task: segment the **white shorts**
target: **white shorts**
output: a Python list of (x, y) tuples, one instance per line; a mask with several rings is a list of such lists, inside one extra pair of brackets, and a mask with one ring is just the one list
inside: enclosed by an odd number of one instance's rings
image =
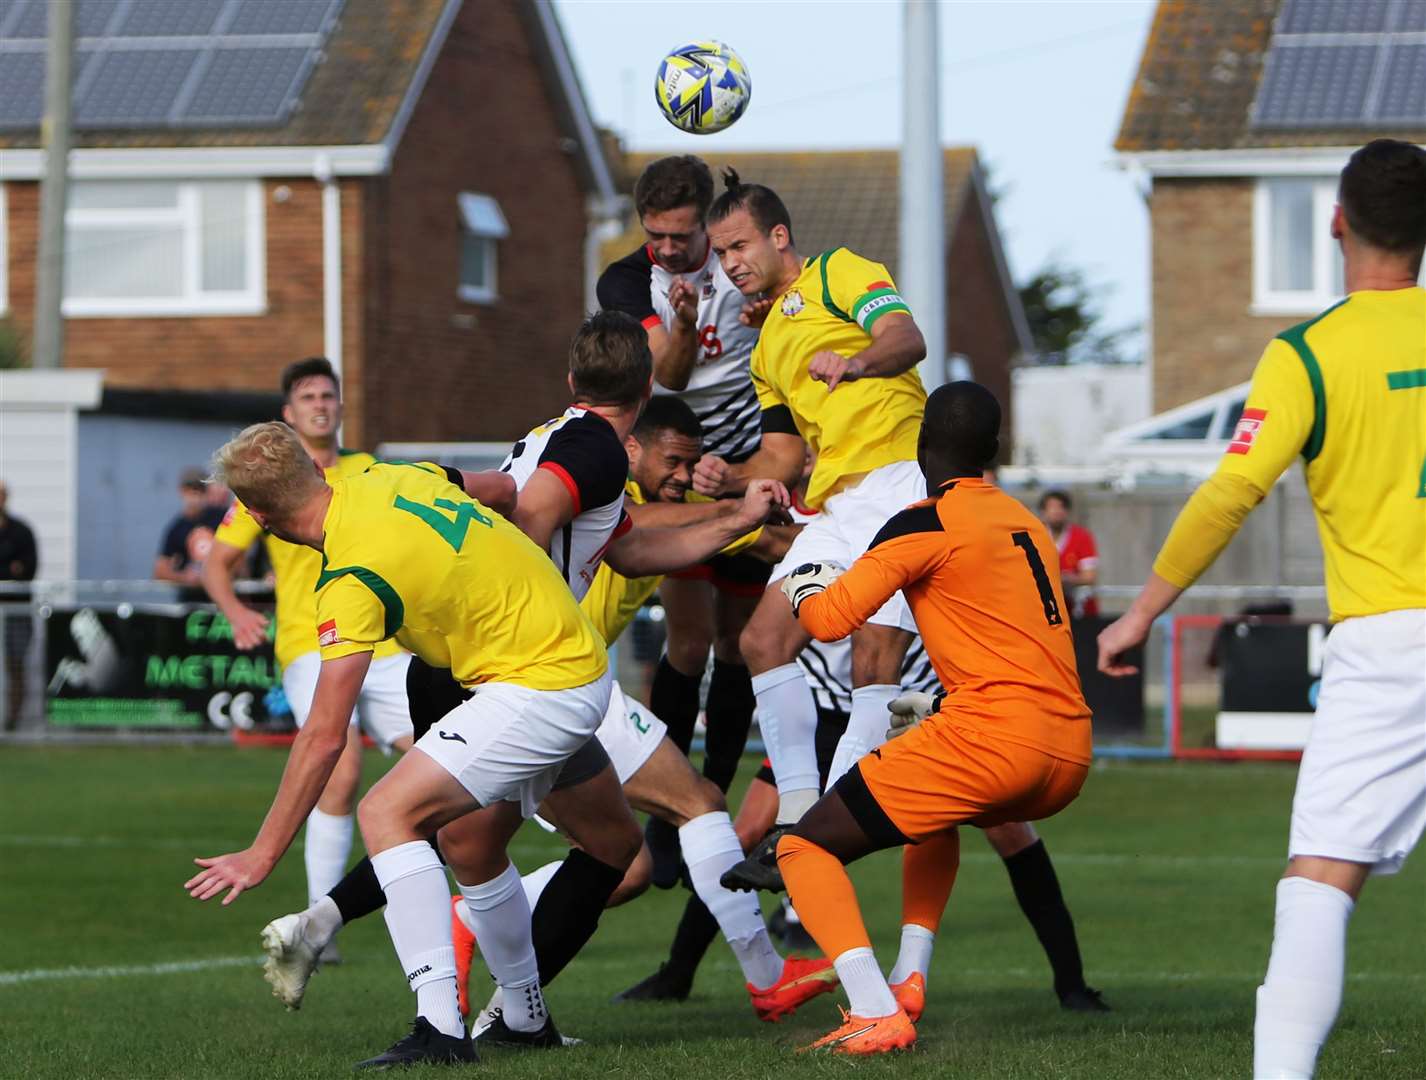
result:
[[(413, 734), (406, 685), (410, 654), (402, 653), (373, 660), (363, 683), (351, 723), (357, 725), (387, 752), (396, 740)], [(320, 653), (314, 651), (300, 656), (282, 671), (283, 690), (299, 728), (305, 725), (312, 704), (321, 667)]]
[(641, 703), (625, 697), (617, 681), (613, 686), (608, 709), (596, 734), (614, 767), (621, 785), (625, 783), (648, 761), (666, 734), (666, 725)]
[(566, 760), (584, 745), (599, 727), (609, 706), (613, 678), (607, 670), (599, 679), (580, 687), (562, 690), (538, 690), (507, 683), (486, 683), (477, 687), (473, 696), (440, 719), (415, 745), (445, 769), (484, 807), (500, 801), (519, 801), (524, 818), (530, 818), (551, 789)]
[(1292, 811), (1289, 855), (1326, 857), (1372, 865), (1375, 875), (1398, 872), (1426, 826), (1426, 609), (1411, 609), (1343, 620), (1327, 638), (1317, 709), (1301, 763)]
[[(890, 518), (908, 506), (927, 497), (926, 479), (915, 462), (904, 461), (882, 466), (867, 474), (858, 484), (827, 499), (820, 512), (796, 537), (781, 561), (772, 571), (770, 581), (778, 581), (804, 563), (815, 562), (831, 563), (845, 570), (867, 550), (875, 536)], [(874, 624), (897, 627), (915, 633), (917, 628), (902, 594), (898, 592), (867, 621)]]

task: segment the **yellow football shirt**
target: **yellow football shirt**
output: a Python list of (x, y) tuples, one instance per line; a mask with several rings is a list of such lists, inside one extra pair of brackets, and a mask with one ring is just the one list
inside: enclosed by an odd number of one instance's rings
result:
[(840, 247), (809, 260), (790, 289), (775, 302), (764, 323), (749, 366), (762, 409), (789, 408), (798, 432), (817, 456), (806, 497), (807, 506), (818, 510), (827, 498), (874, 469), (899, 461), (915, 461), (926, 393), (915, 368), (892, 378), (865, 378), (840, 385), (832, 392), (809, 376), (808, 365), (813, 354), (827, 349), (849, 357), (870, 345), (872, 325), (892, 313), (911, 314), (885, 267)]
[[(260, 538), (264, 543), (275, 576), (276, 624), (274, 651), (278, 665), (285, 668), (302, 655), (317, 651), (315, 586), (321, 567), (321, 554), (308, 546), (291, 544), (266, 533), (240, 502), (235, 499), (215, 535), (215, 539), (244, 551)], [(324, 470), (329, 483), (360, 474), (377, 461), (370, 453), (341, 449), (336, 465)], [(374, 655), (379, 658), (401, 652), (395, 642), (388, 641), (378, 645)]]
[[(1241, 479), (1260, 498), (1301, 453), (1323, 545), (1328, 602), (1334, 620), (1408, 608), (1426, 608), (1426, 289), (1410, 288), (1390, 291), (1360, 290), (1313, 320), (1287, 330), (1271, 342), (1257, 366), (1241, 421), (1217, 474)], [(1201, 568), (1189, 564), (1174, 574), (1163, 572), (1162, 559), (1154, 568), (1176, 584), (1187, 585)], [(1176, 550), (1190, 553), (1192, 545), (1180, 542)]]
[[(613, 644), (633, 620), (638, 611), (656, 591), (663, 578), (663, 574), (630, 579), (616, 572), (605, 562), (601, 562), (590, 588), (580, 603), (582, 608), (606, 643)], [(753, 545), (763, 535), (761, 527), (739, 538), (720, 551), (720, 555), (735, 555)], [(640, 486), (630, 478), (625, 485), (626, 499), (638, 506), (648, 501)], [(691, 491), (685, 496), (688, 502), (708, 502), (713, 500)]]
[(390, 636), (434, 667), (447, 668), (466, 688), (495, 680), (542, 690), (568, 689), (592, 682), (607, 670), (606, 648), (550, 559), (512, 523), (468, 497), (436, 465), (378, 463), (359, 476), (336, 482), (324, 525), (324, 556), (316, 591), (317, 631), (323, 661), (372, 649)]

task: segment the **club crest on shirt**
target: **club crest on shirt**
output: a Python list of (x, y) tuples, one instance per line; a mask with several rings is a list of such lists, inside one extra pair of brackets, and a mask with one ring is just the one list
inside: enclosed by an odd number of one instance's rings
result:
[(338, 630), (336, 620), (332, 619), (318, 625), (318, 641), (319, 647), (327, 647), (342, 644), (343, 640)]
[(786, 294), (782, 300), (780, 310), (783, 315), (790, 318), (795, 316), (804, 308), (805, 303), (800, 291), (794, 289)]
[(1252, 447), (1257, 434), (1266, 418), (1267, 411), (1258, 409), (1244, 409), (1227, 452), (1235, 454), (1248, 454)]
[(714, 297), (716, 290), (713, 274), (709, 272), (703, 276), (701, 287), (701, 299), (706, 300)]

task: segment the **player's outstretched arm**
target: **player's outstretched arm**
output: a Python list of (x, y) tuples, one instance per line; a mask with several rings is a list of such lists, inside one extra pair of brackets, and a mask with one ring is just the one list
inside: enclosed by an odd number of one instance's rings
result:
[(512, 475), (496, 470), (488, 470), (476, 472), (461, 470), (462, 486), (465, 493), (490, 509), (508, 518), (515, 510), (518, 499), (517, 487)]
[(660, 385), (672, 391), (681, 391), (687, 388), (697, 359), (698, 343), (697, 311), (698, 299), (696, 289), (681, 278), (676, 278), (666, 296), (675, 314), (672, 327), (667, 329), (661, 325), (647, 327), (655, 379)]
[(552, 535), (575, 518), (578, 509), (568, 487), (552, 472), (545, 469), (536, 469), (519, 493), (516, 505), (509, 519), (537, 545), (548, 551)]
[(253, 844), (246, 850), (216, 857), (194, 859), (203, 869), (183, 885), (194, 899), (206, 901), (228, 889), (223, 905), (229, 904), (244, 891), (260, 884), (284, 854), (318, 800), (347, 742), (349, 720), (371, 661), (370, 650), (323, 661), (309, 717), (294, 742), (276, 796)]
[(764, 431), (758, 450), (744, 462), (733, 464), (716, 455), (705, 454), (694, 468), (693, 485), (697, 493), (712, 497), (740, 493), (746, 490), (750, 481), (760, 478), (773, 479), (786, 486), (795, 485), (801, 475), (806, 458), (806, 444), (799, 435)]
[(221, 540), (214, 540), (203, 566), (201, 582), (206, 592), (228, 620), (233, 630), (234, 643), (238, 649), (245, 651), (255, 648), (265, 640), (269, 621), (267, 616), (242, 603), (234, 588), (235, 571), (245, 553), (242, 549)]
[(840, 383), (863, 378), (891, 378), (909, 370), (925, 358), (926, 348), (923, 336), (911, 315), (897, 312), (887, 315), (873, 323), (871, 331), (872, 343), (851, 358), (829, 351), (818, 352), (809, 360), (809, 373), (812, 378), (826, 383), (830, 392)]
[(1149, 579), (1127, 612), (1103, 630), (1098, 637), (1098, 670), (1112, 676), (1127, 676), (1138, 672), (1138, 667), (1124, 663), (1120, 659), (1123, 653), (1142, 644), (1146, 639), (1153, 622), (1174, 603), (1183, 590), (1155, 572), (1151, 572)]
[(704, 522), (676, 528), (634, 528), (611, 544), (606, 555), (606, 562), (617, 572), (627, 577), (642, 577), (673, 572), (702, 562), (738, 538), (760, 526), (776, 511), (790, 506), (790, 496), (785, 486), (777, 481), (762, 479), (751, 482), (742, 501), (719, 503), (717, 515)]

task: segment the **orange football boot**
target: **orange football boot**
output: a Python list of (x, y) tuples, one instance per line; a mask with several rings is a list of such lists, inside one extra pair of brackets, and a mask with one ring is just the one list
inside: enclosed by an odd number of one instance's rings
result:
[(468, 982), (473, 958), (476, 946), (476, 936), (465, 926), (456, 909), (463, 901), (463, 897), (459, 894), (452, 896), (452, 935), (454, 948), (459, 1007), (462, 1017), (470, 1017), (471, 1011), (468, 990)]
[(919, 1022), (925, 1007), (926, 995), (925, 978), (920, 972), (913, 972), (905, 981), (890, 986), (893, 996), (913, 1024)]
[(755, 1012), (760, 1020), (775, 1023), (818, 995), (832, 991), (840, 982), (831, 960), (824, 958), (811, 959), (788, 955), (784, 961), (782, 974), (778, 981), (768, 988), (760, 989), (746, 983)]
[(852, 1015), (845, 1009), (840, 1009), (843, 1025), (802, 1050), (854, 1055), (867, 1055), (887, 1053), (910, 1048), (917, 1041), (915, 1028), (903, 1008), (889, 1016), (877, 1018), (865, 1018)]

